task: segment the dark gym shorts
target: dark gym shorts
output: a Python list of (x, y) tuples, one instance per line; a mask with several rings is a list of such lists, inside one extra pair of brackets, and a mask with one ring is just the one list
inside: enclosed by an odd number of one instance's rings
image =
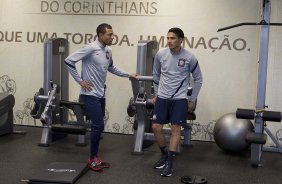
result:
[(153, 113), (153, 123), (165, 124), (169, 123), (174, 124), (181, 125), (185, 123), (186, 123), (187, 114), (188, 106), (187, 99), (164, 99), (157, 97), (157, 98)]

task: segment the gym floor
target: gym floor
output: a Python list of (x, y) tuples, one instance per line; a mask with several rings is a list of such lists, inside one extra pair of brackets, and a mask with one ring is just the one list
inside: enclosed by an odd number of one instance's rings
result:
[[(179, 179), (183, 176), (196, 175), (208, 178), (208, 184), (273, 184), (282, 182), (282, 155), (278, 153), (263, 152), (262, 157), (263, 166), (258, 168), (252, 168), (250, 164), (250, 152), (249, 150), (239, 155), (232, 155), (226, 154), (219, 149), (215, 143), (211, 142), (192, 141), (194, 147), (190, 148), (183, 148), (182, 152), (175, 158), (174, 167), (175, 171), (171, 177), (161, 177), (159, 171), (153, 169), (152, 165), (160, 157), (158, 148), (155, 144), (145, 149), (144, 155), (131, 155), (133, 140), (133, 135), (127, 135), (104, 133), (100, 148), (100, 154), (103, 160), (111, 163), (112, 168), (106, 169), (101, 173), (94, 172), (90, 170), (83, 175), (75, 184), (170, 184), (181, 183)], [(49, 164), (53, 162), (86, 162), (89, 152), (89, 144), (85, 147), (77, 147), (75, 144), (78, 136), (70, 135), (63, 139), (56, 141), (49, 147), (39, 147), (38, 143), (41, 137), (41, 133), (42, 129), (39, 127), (15, 126), (14, 130), (21, 130), (26, 131), (26, 135), (14, 134), (4, 135), (0, 137), (0, 173), (1, 183), (10, 184), (20, 184), (40, 170), (45, 168)], [(89, 139), (89, 133), (86, 138)]]

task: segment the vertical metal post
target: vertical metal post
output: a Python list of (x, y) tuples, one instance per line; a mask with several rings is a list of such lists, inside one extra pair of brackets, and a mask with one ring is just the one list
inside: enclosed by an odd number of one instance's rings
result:
[[(260, 37), (260, 54), (259, 58), (258, 79), (257, 91), (256, 112), (263, 110), (264, 110), (265, 106), (266, 87), (267, 77), (267, 70), (268, 56), (269, 34), (269, 25), (263, 25), (261, 26)], [(260, 161), (262, 149), (263, 144), (252, 144), (251, 147), (251, 161), (253, 166), (256, 167), (261, 165)], [(267, 23), (271, 22), (270, 21), (270, 0), (263, 0), (262, 11), (262, 19)], [(257, 113), (255, 119), (255, 132), (259, 133), (263, 133), (264, 131), (264, 122), (262, 116), (258, 113)]]
[[(158, 43), (155, 41), (145, 40), (147, 41), (140, 41), (138, 42), (137, 51), (137, 65), (136, 72), (138, 75), (147, 76), (151, 76), (152, 74), (154, 57), (159, 47), (158, 48)], [(136, 111), (137, 113), (135, 117), (137, 119), (138, 123), (137, 130), (134, 131), (134, 149), (133, 154), (143, 154), (142, 150), (143, 146), (143, 143), (146, 139), (144, 135), (145, 133), (149, 132), (151, 124), (151, 121), (147, 114), (147, 109), (143, 106), (137, 105), (136, 107)], [(139, 92), (140, 87), (144, 87), (146, 96), (146, 98), (151, 98), (153, 91), (152, 84), (152, 80), (146, 82), (144, 81), (135, 80), (131, 80), (134, 99), (136, 100), (137, 97)]]
[(49, 39), (45, 40), (44, 45), (44, 80), (43, 85), (44, 91), (44, 95), (48, 95), (48, 92), (51, 91), (50, 81), (53, 81), (54, 84), (58, 85), (59, 90), (56, 94), (56, 107), (53, 111), (52, 123), (60, 123), (60, 120), (63, 119), (65, 120), (63, 121), (67, 121), (67, 116), (66, 116), (60, 119), (58, 116), (56, 116), (60, 113), (59, 104), (60, 100), (69, 100), (69, 74), (64, 64), (64, 59), (68, 56), (69, 52), (68, 42), (66, 39), (62, 38), (58, 38), (54, 39)]

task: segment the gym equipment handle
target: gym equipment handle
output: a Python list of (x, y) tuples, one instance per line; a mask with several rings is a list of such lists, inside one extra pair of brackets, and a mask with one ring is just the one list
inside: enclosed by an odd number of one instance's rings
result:
[(282, 26), (282, 23), (268, 23), (264, 20), (262, 20), (262, 21), (258, 23), (254, 22), (244, 22), (229, 26), (218, 29), (217, 32), (223, 31), (234, 28), (247, 25), (252, 25), (250, 26), (257, 25), (263, 25), (278, 26)]
[(137, 76), (136, 79), (132, 78), (129, 79), (132, 80), (136, 80), (137, 79), (139, 81), (153, 81), (153, 77), (151, 76)]
[(238, 108), (236, 112), (236, 118), (241, 119), (254, 119), (255, 115), (255, 111), (254, 110), (246, 109), (242, 109)]
[(253, 119), (256, 117), (254, 116), (260, 115), (262, 117), (264, 121), (281, 122), (281, 112), (273, 111), (267, 111), (255, 112), (255, 110), (247, 109), (242, 109), (238, 108), (236, 112), (236, 118), (245, 119)]
[(53, 104), (54, 100), (55, 102), (55, 95), (58, 88), (56, 87), (59, 87), (55, 84), (51, 84), (53, 85), (53, 87), (48, 97), (48, 100), (44, 109), (44, 110), (41, 115), (40, 119), (43, 124), (49, 123), (47, 121), (49, 118), (49, 112), (54, 105)]
[(263, 118), (265, 121), (280, 122), (281, 122), (281, 112), (269, 111), (265, 111), (263, 114)]

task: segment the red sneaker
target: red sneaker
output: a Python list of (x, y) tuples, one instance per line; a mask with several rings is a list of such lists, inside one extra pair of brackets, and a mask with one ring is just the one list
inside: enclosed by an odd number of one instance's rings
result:
[(92, 158), (88, 159), (88, 167), (92, 170), (98, 172), (102, 172), (103, 166), (102, 167), (101, 162), (98, 162), (97, 159), (93, 158), (95, 159), (90, 159)]

